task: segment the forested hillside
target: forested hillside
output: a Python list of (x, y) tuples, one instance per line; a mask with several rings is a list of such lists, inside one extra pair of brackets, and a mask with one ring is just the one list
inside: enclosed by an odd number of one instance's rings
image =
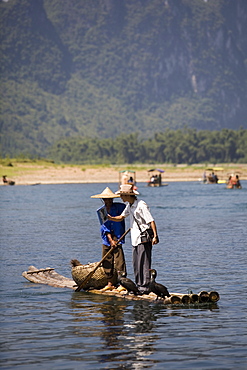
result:
[(139, 138), (152, 140), (167, 129), (177, 130), (185, 127), (200, 130), (214, 130), (247, 128), (247, 0), (62, 0), (5, 0), (0, 2), (1, 52), (1, 108), (0, 131), (1, 156), (15, 156), (21, 154), (40, 156), (50, 155), (59, 156), (54, 150), (62, 143), (80, 138), (87, 140), (115, 138), (120, 135), (137, 134)]

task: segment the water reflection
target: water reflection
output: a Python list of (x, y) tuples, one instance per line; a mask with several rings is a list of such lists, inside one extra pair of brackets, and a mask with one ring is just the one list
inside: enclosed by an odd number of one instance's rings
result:
[[(158, 344), (162, 342), (164, 331), (170, 336), (178, 335), (178, 328), (174, 328), (171, 324), (170, 320), (177, 317), (188, 320), (193, 320), (198, 319), (198, 315), (203, 315), (208, 311), (212, 311), (218, 308), (217, 304), (201, 306), (194, 306), (192, 311), (189, 306), (185, 307), (171, 307), (158, 303), (152, 303), (144, 301), (128, 301), (120, 298), (103, 296), (84, 292), (72, 294), (70, 305), (74, 323), (73, 332), (78, 337), (82, 337), (83, 342), (87, 337), (95, 342), (94, 355), (99, 363), (102, 363), (110, 368), (117, 363), (119, 364), (117, 368), (132, 369), (140, 369), (153, 367), (154, 363), (158, 363), (157, 357), (160, 349)], [(124, 363), (124, 367), (121, 367), (121, 363)], [(79, 347), (80, 343), (76, 345)]]
[[(218, 305), (201, 307), (165, 307), (158, 303), (140, 302), (95, 295), (83, 292), (77, 293), (52, 287), (26, 283), (20, 275), (31, 264), (41, 267), (53, 267), (64, 276), (70, 276), (69, 262), (71, 258), (94, 262), (99, 260), (101, 248), (99, 244), (98, 221), (95, 216), (95, 204), (90, 201), (90, 194), (101, 192), (102, 184), (92, 184), (53, 186), (4, 188), (0, 189), (3, 206), (1, 224), (3, 232), (0, 237), (2, 263), (1, 272), (2, 337), (3, 341), (0, 363), (7, 368), (13, 367), (38, 369), (48, 367), (54, 369), (140, 369), (147, 368), (176, 370), (181, 369), (246, 369), (246, 300), (247, 296), (246, 275), (246, 207), (247, 183), (240, 192), (226, 191), (220, 187), (201, 186), (197, 184), (177, 183), (152, 191), (143, 187), (141, 191), (156, 216), (160, 239), (153, 255), (153, 266), (158, 269), (160, 283), (165, 283), (171, 291), (186, 292), (191, 289), (196, 292), (203, 290), (217, 290), (221, 297)], [(125, 248), (127, 265), (131, 273), (132, 258), (129, 238)]]
[(89, 331), (92, 336), (90, 325), (92, 321), (94, 325), (94, 335), (99, 336), (102, 340), (103, 346), (100, 350), (99, 357), (99, 362), (112, 362), (124, 360), (142, 364), (145, 359), (155, 352), (155, 343), (161, 337), (157, 334), (156, 327), (156, 323), (161, 312), (166, 310), (163, 305), (153, 305), (148, 302), (142, 301), (134, 301), (132, 302), (117, 298), (94, 295), (85, 293), (79, 294), (73, 293), (70, 305), (76, 325), (73, 330), (75, 335), (87, 337)]
[[(152, 306), (149, 302), (141, 301), (136, 301), (132, 311), (133, 315), (133, 321), (135, 324), (135, 332), (138, 333), (147, 333), (152, 332), (155, 328), (155, 323), (157, 320), (157, 318)], [(156, 310), (156, 314), (159, 310), (160, 311), (157, 307)]]
[(100, 305), (100, 311), (102, 314), (103, 319), (102, 320), (106, 328), (101, 332), (101, 337), (105, 340), (106, 347), (114, 349), (121, 349), (122, 346), (119, 340), (119, 336), (124, 334), (124, 314), (126, 306), (127, 306), (124, 301), (120, 302), (113, 301), (108, 303)]

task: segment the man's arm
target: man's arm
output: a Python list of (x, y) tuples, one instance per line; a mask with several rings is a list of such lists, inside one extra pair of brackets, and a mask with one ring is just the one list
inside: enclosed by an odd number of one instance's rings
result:
[(115, 217), (109, 215), (108, 213), (108, 218), (110, 221), (121, 222), (123, 220), (124, 220), (125, 217), (121, 215), (117, 216), (113, 216)]
[(152, 229), (154, 234), (152, 242), (152, 244), (158, 244), (159, 242), (158, 234), (157, 233), (157, 229), (155, 221), (152, 221), (150, 224), (150, 225)]
[(106, 233), (107, 237), (111, 247), (115, 246), (116, 248), (117, 244), (116, 241), (113, 239), (111, 233)]

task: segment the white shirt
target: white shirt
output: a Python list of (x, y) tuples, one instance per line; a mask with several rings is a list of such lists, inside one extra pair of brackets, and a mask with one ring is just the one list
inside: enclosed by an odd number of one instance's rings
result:
[[(142, 200), (137, 200), (137, 198), (131, 206), (129, 202), (121, 215), (124, 217), (130, 216), (130, 217), (131, 239), (132, 245), (135, 246), (141, 243), (140, 233), (140, 229), (143, 231), (149, 228), (150, 228), (150, 223), (154, 220), (146, 203)], [(136, 219), (139, 225), (139, 228), (135, 220)], [(134, 213), (134, 218), (133, 216)]]

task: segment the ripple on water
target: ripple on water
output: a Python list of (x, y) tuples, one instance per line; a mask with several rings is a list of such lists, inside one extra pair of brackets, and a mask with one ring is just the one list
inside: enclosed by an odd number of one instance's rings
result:
[[(180, 292), (208, 290), (218, 290), (221, 300), (213, 307), (196, 308), (166, 307), (158, 303), (135, 302), (83, 293), (75, 293), (70, 290), (32, 284), (22, 278), (21, 273), (31, 265), (39, 267), (53, 267), (61, 274), (70, 277), (70, 258), (77, 258), (83, 263), (99, 261), (101, 257), (101, 244), (96, 210), (102, 203), (89, 198), (91, 194), (100, 193), (107, 184), (87, 184), (28, 187), (14, 187), (5, 191), (0, 188), (2, 202), (1, 223), (3, 231), (0, 236), (1, 248), (1, 323), (2, 339), (1, 364), (3, 368), (32, 369), (48, 368), (57, 369), (141, 369), (145, 368), (160, 369), (245, 369), (247, 338), (246, 311), (247, 285), (245, 260), (247, 233), (246, 229), (247, 183), (243, 183), (243, 192), (227, 192), (223, 187), (205, 186), (194, 183), (175, 183), (161, 189), (148, 189), (140, 184), (140, 195), (149, 205), (157, 223), (161, 243), (153, 247), (153, 265), (158, 271), (157, 281), (166, 285), (170, 291)], [(133, 279), (131, 249), (129, 235), (124, 247), (129, 277)], [(118, 184), (110, 186), (113, 190)]]

